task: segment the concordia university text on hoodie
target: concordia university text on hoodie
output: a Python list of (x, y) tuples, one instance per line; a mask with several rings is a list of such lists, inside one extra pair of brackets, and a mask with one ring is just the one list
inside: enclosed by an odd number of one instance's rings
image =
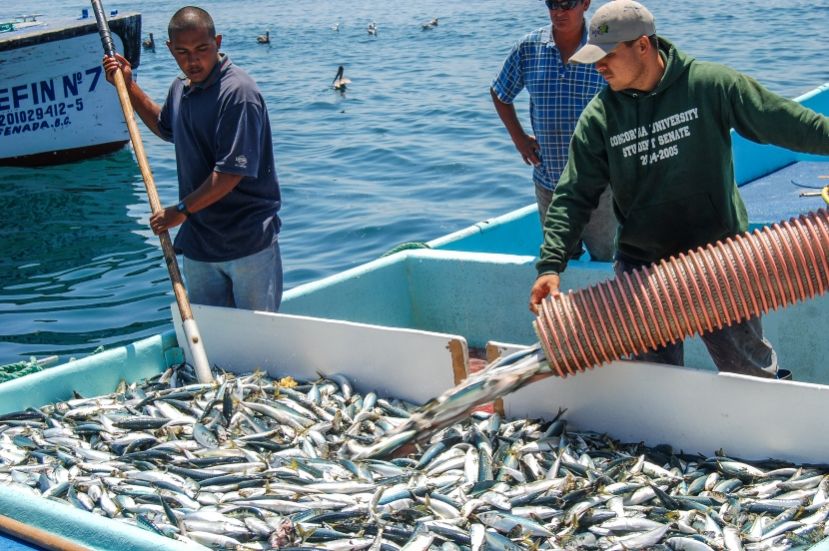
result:
[(738, 192), (734, 176), (730, 129), (755, 142), (768, 143), (803, 152), (829, 154), (829, 118), (768, 91), (752, 79), (722, 65), (698, 61), (678, 51), (669, 41), (659, 38), (660, 50), (667, 65), (662, 79), (653, 92), (613, 91), (607, 86), (587, 105), (579, 120), (570, 145), (569, 160), (556, 189), (545, 223), (545, 237), (537, 267), (539, 274), (562, 271), (606, 185), (612, 188), (615, 213), (620, 224), (617, 236), (618, 256), (624, 260), (649, 263), (747, 230), (747, 212)]

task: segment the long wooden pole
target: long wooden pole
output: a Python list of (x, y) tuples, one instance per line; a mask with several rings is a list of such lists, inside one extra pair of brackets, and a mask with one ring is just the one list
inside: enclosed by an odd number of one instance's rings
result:
[[(169, 232), (165, 230), (158, 236), (161, 244), (190, 352), (199, 382), (211, 382), (213, 378), (199, 331), (193, 315), (178, 265)], [(135, 154), (141, 171), (152, 213), (160, 212), (162, 208), (137, 125), (122, 71), (118, 69), (114, 75), (114, 81)], [(91, 0), (103, 46), (106, 55), (114, 56), (115, 48), (100, 0)]]
[(0, 532), (13, 536), (28, 543), (30, 543), (51, 551), (91, 551), (88, 547), (82, 546), (62, 538), (56, 535), (0, 514)]

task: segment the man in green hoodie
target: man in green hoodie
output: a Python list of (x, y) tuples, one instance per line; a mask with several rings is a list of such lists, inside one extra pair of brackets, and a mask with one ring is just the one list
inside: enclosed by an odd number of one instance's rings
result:
[[(583, 110), (570, 145), (569, 158), (546, 217), (537, 278), (531, 291), (530, 308), (535, 313), (545, 296), (559, 294), (559, 274), (565, 269), (570, 254), (606, 186), (612, 187), (615, 214), (619, 222), (615, 269), (619, 274), (748, 230), (747, 212), (737, 189), (734, 174), (730, 128), (752, 141), (772, 144), (803, 152), (829, 154), (829, 119), (763, 88), (756, 81), (727, 67), (693, 59), (656, 34), (653, 16), (644, 6), (632, 0), (615, 0), (599, 8), (590, 22), (588, 43), (571, 57), (571, 63), (592, 63), (608, 84)], [(719, 370), (765, 377), (779, 376), (775, 352), (763, 335), (759, 317), (701, 336)], [(684, 364), (683, 346), (681, 342), (639, 355), (637, 359), (677, 365)]]

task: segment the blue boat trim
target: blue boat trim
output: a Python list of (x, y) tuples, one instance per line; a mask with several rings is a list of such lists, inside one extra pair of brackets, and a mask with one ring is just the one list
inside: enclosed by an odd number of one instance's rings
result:
[(68, 504), (57, 500), (37, 499), (25, 499), (18, 491), (0, 484), (0, 512), (4, 512), (18, 521), (49, 532), (65, 539), (98, 551), (179, 551), (208, 549), (199, 545), (187, 545), (181, 542), (149, 532), (138, 527), (121, 522), (116, 522), (93, 513), (82, 511)]
[(0, 414), (16, 411), (64, 400), (70, 397), (73, 390), (85, 396), (96, 396), (112, 392), (123, 379), (128, 383), (150, 377), (163, 371), (180, 357), (180, 353), (170, 353), (178, 344), (173, 329), (160, 334), (76, 360), (4, 383), (0, 387)]

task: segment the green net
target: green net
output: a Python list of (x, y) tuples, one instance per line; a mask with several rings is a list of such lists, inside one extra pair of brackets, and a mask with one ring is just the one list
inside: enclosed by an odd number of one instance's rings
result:
[[(38, 359), (34, 357), (30, 357), (28, 361), (21, 361), (4, 365), (0, 365), (0, 383), (4, 382), (33, 373), (41, 371), (46, 368), (56, 365), (62, 359), (57, 355), (52, 355)], [(105, 346), (101, 345), (94, 350), (89, 355), (97, 354), (105, 350)], [(70, 356), (67, 361), (72, 362), (77, 358)]]
[(0, 383), (1, 383), (42, 370), (43, 366), (38, 363), (34, 358), (32, 358), (28, 361), (23, 361), (0, 366)]

